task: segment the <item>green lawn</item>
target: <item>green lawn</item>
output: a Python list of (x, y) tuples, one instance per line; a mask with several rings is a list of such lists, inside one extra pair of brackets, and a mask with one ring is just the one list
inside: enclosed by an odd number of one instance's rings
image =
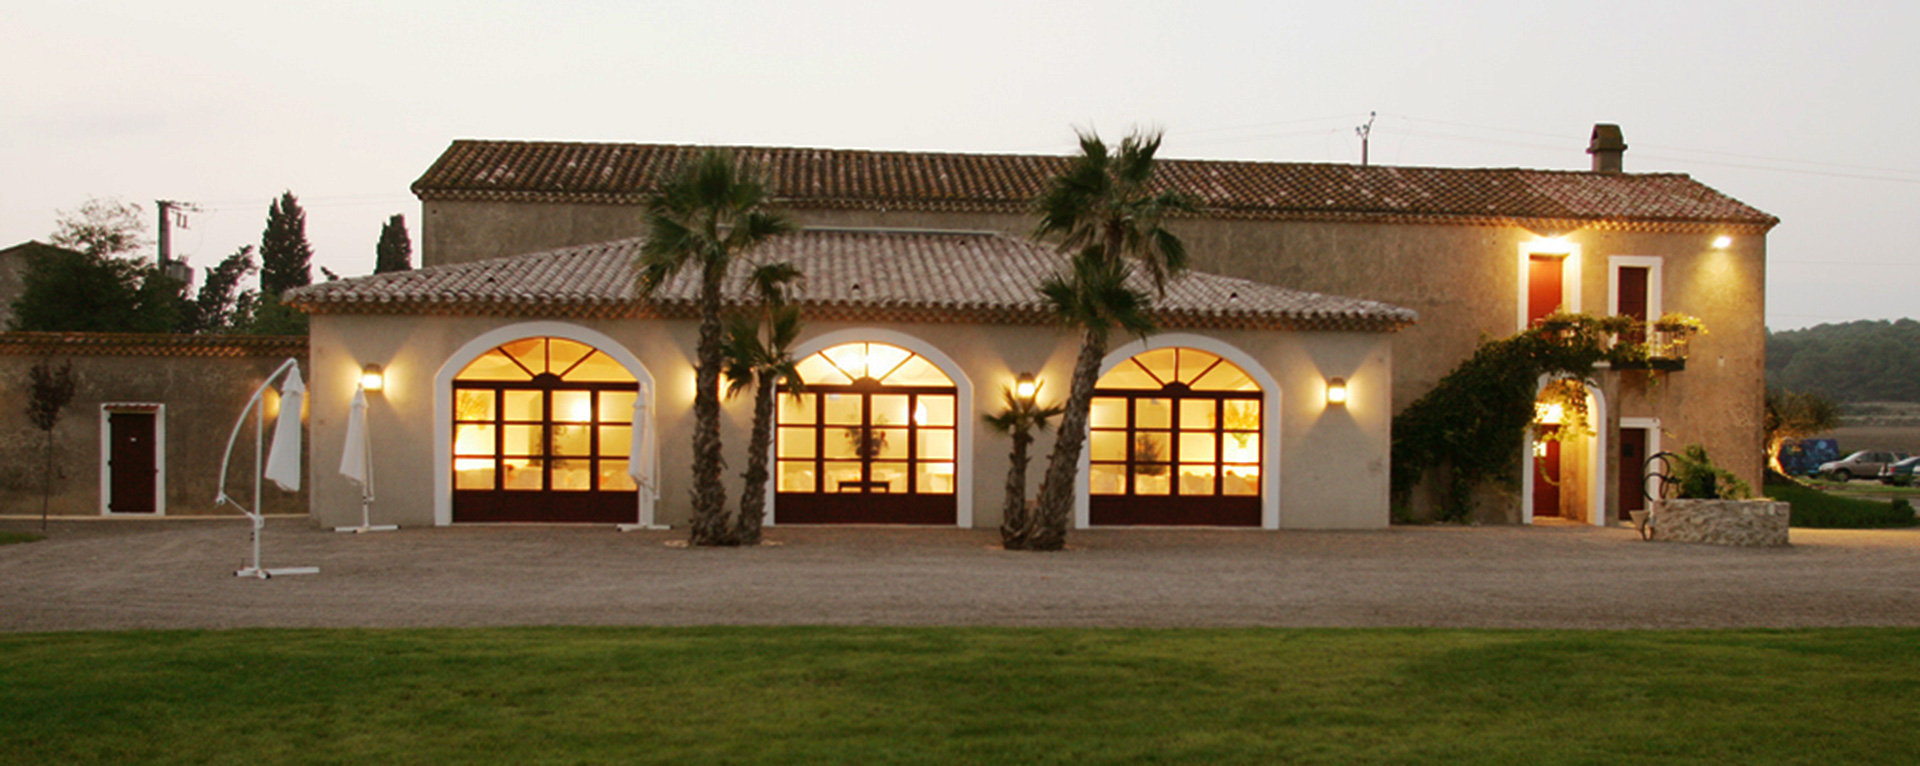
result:
[(34, 542), (44, 539), (42, 535), (27, 533), (0, 531), (0, 545), (4, 545)]
[(1386, 630), (1066, 630), (794, 628), (614, 629), (529, 628), (496, 630), (144, 632), (0, 635), (0, 762), (15, 763), (1145, 763), (1700, 763), (1912, 763), (1920, 749), (1920, 629), (1698, 632)]
[(1841, 496), (1791, 482), (1772, 482), (1764, 487), (1766, 496), (1792, 503), (1790, 525), (1796, 527), (1837, 528), (1889, 528), (1913, 526), (1918, 523), (1910, 507), (1904, 511), (1894, 507), (1891, 500), (1875, 500)]

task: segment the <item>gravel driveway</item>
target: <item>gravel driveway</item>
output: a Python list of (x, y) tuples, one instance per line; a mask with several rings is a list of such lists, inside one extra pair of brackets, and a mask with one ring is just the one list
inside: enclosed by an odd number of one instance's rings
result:
[[(1631, 530), (1582, 527), (1403, 527), (1367, 532), (1144, 530), (1074, 532), (1067, 553), (1006, 553), (992, 531), (888, 528), (775, 528), (767, 536), (778, 545), (732, 550), (692, 550), (669, 546), (683, 531), (620, 533), (606, 527), (462, 527), (348, 535), (313, 528), (304, 518), (284, 518), (267, 525), (265, 564), (270, 567), (320, 566), (321, 574), (257, 580), (232, 577), (248, 556), (245, 519), (55, 521), (42, 542), (0, 546), (0, 632), (96, 629), (369, 626), (804, 624), (1144, 626), (1421, 626), (1563, 628), (1687, 628), (1920, 625), (1920, 530), (1864, 531), (1793, 530), (1790, 549), (1746, 549), (1639, 541)], [(0, 518), (0, 530), (37, 531), (38, 521)]]

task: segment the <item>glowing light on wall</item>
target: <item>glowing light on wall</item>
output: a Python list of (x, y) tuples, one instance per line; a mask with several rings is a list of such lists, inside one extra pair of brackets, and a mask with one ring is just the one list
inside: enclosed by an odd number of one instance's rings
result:
[(368, 363), (363, 369), (360, 381), (361, 387), (368, 392), (381, 392), (384, 388), (385, 376), (380, 364)]
[(1720, 235), (1715, 238), (1712, 244), (1715, 249), (1727, 249), (1732, 243), (1732, 237), (1725, 235)]
[(1344, 378), (1335, 377), (1327, 382), (1326, 398), (1328, 405), (1344, 406), (1348, 399), (1348, 385)]

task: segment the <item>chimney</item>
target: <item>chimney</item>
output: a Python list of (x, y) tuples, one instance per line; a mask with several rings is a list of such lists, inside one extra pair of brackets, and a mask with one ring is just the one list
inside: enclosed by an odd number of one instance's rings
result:
[(1587, 151), (1592, 157), (1592, 171), (1600, 173), (1623, 173), (1623, 154), (1627, 148), (1618, 125), (1601, 123), (1594, 126)]

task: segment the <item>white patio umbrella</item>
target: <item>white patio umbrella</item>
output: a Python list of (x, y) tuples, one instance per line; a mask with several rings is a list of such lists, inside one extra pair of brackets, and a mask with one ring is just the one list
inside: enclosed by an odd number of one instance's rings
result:
[[(654, 473), (655, 454), (651, 429), (653, 422), (650, 391), (643, 383), (639, 388), (632, 408), (629, 451), (628, 472), (638, 485), (640, 492), (649, 493), (649, 497), (657, 497)], [(616, 525), (620, 531), (631, 531), (641, 529), (662, 529), (666, 527), (643, 523)]]
[[(237, 418), (221, 463), (215, 504), (230, 504), (244, 513), (251, 521), (252, 564), (235, 572), (235, 576), (265, 579), (278, 575), (319, 573), (318, 567), (264, 568), (261, 564), (261, 535), (265, 520), (260, 482), (263, 476), (271, 479), (284, 490), (297, 491), (300, 485), (301, 458), (300, 453), (301, 422), (300, 415), (305, 389), (301, 380), (296, 359), (287, 359), (261, 383)], [(254, 417), (254, 436), (251, 509), (226, 491), (234, 448), (250, 413)], [(282, 389), (281, 411), (277, 420), (271, 455), (266, 461), (267, 467), (262, 470), (262, 455), (264, 443), (264, 394), (282, 374), (286, 376)]]
[(360, 485), (362, 498), (362, 524), (356, 527), (335, 527), (338, 532), (355, 532), (384, 531), (398, 529), (395, 525), (374, 526), (370, 524), (370, 506), (375, 497), (370, 432), (367, 422), (367, 401), (364, 387), (357, 387), (351, 403), (339, 473)]
[(282, 387), (280, 409), (263, 476), (273, 481), (285, 491), (298, 491), (301, 486), (301, 413), (305, 392), (305, 387), (297, 366), (291, 368)]

